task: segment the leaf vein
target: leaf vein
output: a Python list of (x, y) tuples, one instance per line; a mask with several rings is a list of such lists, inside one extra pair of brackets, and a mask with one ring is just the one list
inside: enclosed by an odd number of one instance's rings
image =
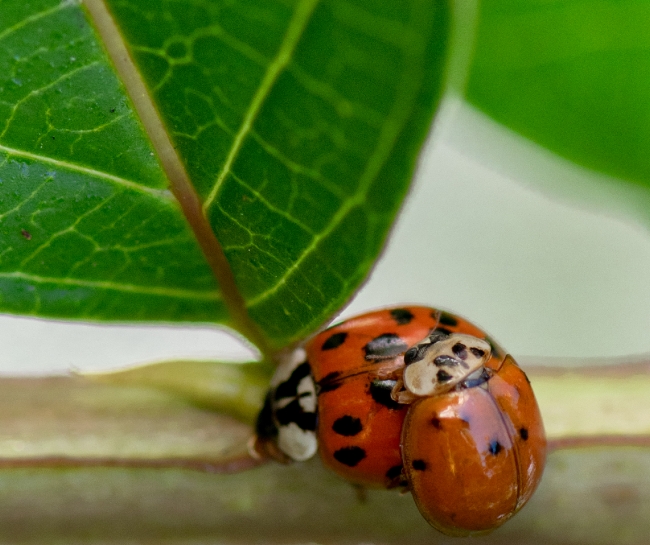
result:
[(233, 163), (237, 156), (258, 114), (279, 76), (290, 61), (293, 53), (306, 27), (319, 0), (301, 0), (298, 5), (291, 20), (283, 41), (275, 57), (269, 65), (263, 78), (244, 116), (243, 121), (236, 135), (223, 166), (210, 192), (203, 205), (204, 215), (214, 201), (225, 178), (229, 173)]
[(175, 202), (169, 190), (156, 189), (141, 185), (126, 179), (80, 165), (25, 151), (5, 146), (0, 144), (0, 152), (4, 152), (11, 156), (49, 164), (61, 168), (77, 172), (86, 175), (103, 179), (110, 182), (142, 193), (146, 193), (163, 200), (170, 202)]
[(100, 61), (95, 61), (88, 64), (77, 67), (74, 69), (69, 71), (45, 85), (41, 87), (32, 90), (24, 96), (13, 105), (11, 113), (6, 120), (4, 129), (0, 134), (0, 138), (4, 137), (6, 133), (9, 129), (14, 118), (21, 105), (31, 98), (40, 94), (44, 91), (77, 74), (78, 73), (94, 67), (100, 64)]
[(218, 301), (222, 299), (218, 291), (205, 291), (149, 286), (141, 286), (130, 284), (102, 281), (85, 280), (66, 277), (58, 278), (48, 277), (15, 271), (16, 272), (0, 272), (0, 278), (15, 279), (23, 280), (39, 284), (49, 284), (82, 287), (96, 289), (102, 289), (112, 291), (185, 299), (186, 298), (198, 300)]
[(251, 135), (265, 151), (269, 155), (276, 159), (285, 166), (289, 170), (294, 173), (303, 175), (318, 182), (331, 193), (340, 199), (344, 199), (348, 196), (337, 186), (315, 169), (304, 166), (297, 163), (285, 155), (277, 148), (265, 140), (255, 131), (251, 129)]
[(79, 4), (79, 0), (63, 0), (57, 5), (49, 9), (33, 14), (18, 22), (12, 26), (5, 29), (4, 31), (0, 32), (0, 42), (8, 36), (28, 25), (34, 22), (38, 21), (66, 8), (77, 5)]
[(328, 237), (354, 208), (362, 206), (374, 181), (378, 175), (407, 120), (419, 88), (419, 80), (415, 75), (417, 71), (422, 69), (420, 54), (403, 54), (404, 59), (402, 71), (405, 77), (397, 80), (411, 83), (399, 86), (392, 105), (381, 130), (373, 152), (369, 157), (360, 178), (357, 193), (343, 204), (328, 224), (301, 253), (298, 258), (275, 284), (253, 298), (247, 301), (247, 307), (251, 308), (261, 303), (277, 292), (287, 281), (291, 277), (299, 271), (302, 264), (312, 253), (316, 251), (320, 243)]

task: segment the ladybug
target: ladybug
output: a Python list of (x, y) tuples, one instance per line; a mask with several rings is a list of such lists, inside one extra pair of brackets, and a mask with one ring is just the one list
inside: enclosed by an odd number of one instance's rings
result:
[(528, 501), (538, 484), (544, 467), (546, 451), (546, 441), (540, 413), (527, 377), (510, 355), (506, 355), (495, 370), (487, 364), (492, 357), (490, 344), (471, 335), (452, 334), (447, 335), (434, 332), (407, 352), (404, 357), (405, 365), (394, 396), (401, 402), (410, 403), (401, 433), (402, 455), (406, 480), (420, 512), (431, 525), (445, 534), (463, 536), (489, 531), (499, 526), (511, 517)]
[(318, 452), (325, 465), (350, 482), (366, 487), (402, 487), (411, 491), (422, 515), (437, 529), (450, 535), (466, 535), (497, 527), (524, 505), (539, 481), (545, 458), (545, 441), (540, 415), (527, 379), (511, 357), (474, 325), (455, 315), (429, 307), (411, 306), (374, 311), (345, 321), (318, 334), (278, 367), (256, 425), (255, 453), (285, 462), (307, 460)]

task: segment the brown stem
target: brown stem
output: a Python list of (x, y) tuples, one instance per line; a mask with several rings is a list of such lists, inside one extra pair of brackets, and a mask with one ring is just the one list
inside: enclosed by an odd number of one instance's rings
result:
[(19, 458), (0, 458), (0, 469), (35, 468), (50, 468), (61, 469), (65, 468), (114, 467), (136, 469), (184, 469), (207, 473), (234, 473), (254, 468), (266, 462), (265, 460), (258, 460), (248, 456), (243, 456), (227, 460), (220, 460), (180, 458), (141, 459), (135, 458), (99, 457), (80, 458), (63, 456), (43, 456), (41, 457)]

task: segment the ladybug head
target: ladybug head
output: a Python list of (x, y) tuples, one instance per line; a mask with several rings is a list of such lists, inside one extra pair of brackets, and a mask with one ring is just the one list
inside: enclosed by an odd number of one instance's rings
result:
[(423, 340), (406, 351), (404, 355), (404, 362), (406, 366), (417, 362), (423, 359), (426, 353), (432, 345), (441, 341), (449, 338), (449, 334), (434, 330)]
[(480, 370), (489, 359), (491, 355), (491, 347), (486, 341), (470, 335), (453, 333), (440, 338), (433, 339), (429, 337), (406, 352), (404, 357), (405, 365), (403, 379), (405, 388), (413, 394), (422, 397), (444, 393), (452, 389), (473, 373)]

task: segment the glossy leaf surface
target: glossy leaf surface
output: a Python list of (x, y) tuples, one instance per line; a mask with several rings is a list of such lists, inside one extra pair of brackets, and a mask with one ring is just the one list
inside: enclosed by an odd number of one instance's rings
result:
[(650, 4), (633, 0), (612, 0), (528, 1), (494, 0), (481, 3), (474, 57), (467, 92), (468, 101), (501, 123), (558, 154), (587, 167), (646, 186), (650, 185), (650, 81), (647, 76), (650, 65), (650, 35), (647, 31), (650, 21)]
[(6, 2), (0, 5), (0, 184), (0, 245), (2, 252), (0, 263), (0, 311), (81, 319), (162, 320), (209, 320), (225, 316), (215, 281), (170, 191), (157, 159), (121, 85), (81, 7), (76, 2), (41, 1), (32, 3)]
[[(197, 195), (210, 228), (223, 248), (248, 311), (272, 345), (281, 346), (312, 331), (341, 306), (362, 281), (378, 255), (409, 182), (420, 145), (426, 135), (440, 91), (448, 25), (448, 4), (440, 0), (410, 0), (406, 2), (350, 2), (306, 0), (262, 2), (107, 1), (116, 28), (107, 35), (95, 11), (75, 1), (39, 0), (31, 3), (11, 2), (0, 4), (0, 213), (3, 219), (0, 229), (0, 311), (78, 319), (228, 321), (223, 295), (190, 226), (196, 222), (169, 191), (169, 167), (156, 144), (160, 131), (135, 110), (128, 94), (132, 77), (141, 79), (163, 121), (162, 130), (171, 142), (190, 183), (183, 191)], [(126, 46), (136, 64), (128, 68), (108, 60), (115, 41)]]

